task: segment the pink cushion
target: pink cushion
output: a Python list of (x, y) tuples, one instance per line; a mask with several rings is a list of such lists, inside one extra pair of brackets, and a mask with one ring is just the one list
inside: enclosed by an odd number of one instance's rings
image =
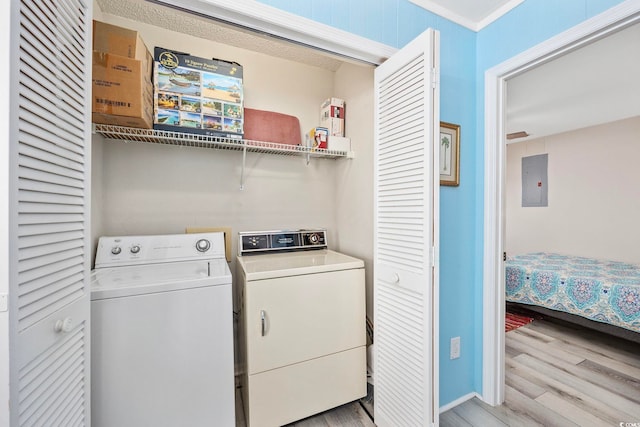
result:
[(244, 108), (244, 139), (250, 140), (279, 143), (280, 144), (297, 145), (301, 145), (301, 131), (298, 117), (275, 112)]

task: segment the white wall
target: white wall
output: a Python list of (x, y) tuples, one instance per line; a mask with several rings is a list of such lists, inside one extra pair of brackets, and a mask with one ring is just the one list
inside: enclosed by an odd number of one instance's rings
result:
[[(640, 158), (640, 116), (620, 121), (515, 144), (507, 145), (506, 230), (506, 250), (512, 255), (528, 252), (546, 251), (640, 263), (638, 218), (640, 218), (640, 168), (637, 163)], [(548, 175), (549, 207), (521, 208), (521, 157), (548, 153)]]
[(337, 163), (336, 205), (338, 250), (364, 260), (367, 289), (367, 315), (373, 319), (373, 172), (374, 118), (373, 75), (372, 69), (344, 63), (336, 73), (335, 86), (335, 93), (347, 99), (345, 125), (347, 134), (351, 139), (356, 158), (352, 161), (341, 161)]

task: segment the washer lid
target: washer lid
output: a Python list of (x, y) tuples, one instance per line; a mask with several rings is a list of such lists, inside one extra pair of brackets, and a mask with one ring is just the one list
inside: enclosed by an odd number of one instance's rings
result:
[(117, 267), (96, 269), (92, 272), (91, 293), (91, 300), (138, 295), (179, 290), (208, 286), (231, 284), (231, 273), (225, 260), (206, 260), (135, 266)]
[(292, 252), (242, 256), (237, 258), (238, 262), (245, 274), (247, 280), (260, 280), (281, 277), (301, 275), (360, 268), (364, 268), (364, 262), (359, 259), (330, 250), (316, 250), (314, 251)]

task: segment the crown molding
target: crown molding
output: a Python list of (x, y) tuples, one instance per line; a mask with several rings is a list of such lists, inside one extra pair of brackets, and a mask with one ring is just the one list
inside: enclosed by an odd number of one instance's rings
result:
[(523, 2), (525, 0), (511, 0), (493, 11), (479, 21), (476, 21), (467, 17), (457, 14), (433, 0), (408, 0), (411, 2), (424, 9), (451, 21), (471, 30), (477, 32), (490, 24)]
[(477, 23), (475, 31), (477, 32), (481, 30), (501, 17), (525, 1), (523, 0), (511, 0), (500, 7), (488, 15)]

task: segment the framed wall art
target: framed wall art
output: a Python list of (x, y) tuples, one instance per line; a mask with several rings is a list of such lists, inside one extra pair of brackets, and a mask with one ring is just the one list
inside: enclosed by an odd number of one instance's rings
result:
[(440, 162), (440, 185), (451, 186), (459, 186), (459, 181), (460, 125), (453, 124), (444, 122), (440, 122)]

